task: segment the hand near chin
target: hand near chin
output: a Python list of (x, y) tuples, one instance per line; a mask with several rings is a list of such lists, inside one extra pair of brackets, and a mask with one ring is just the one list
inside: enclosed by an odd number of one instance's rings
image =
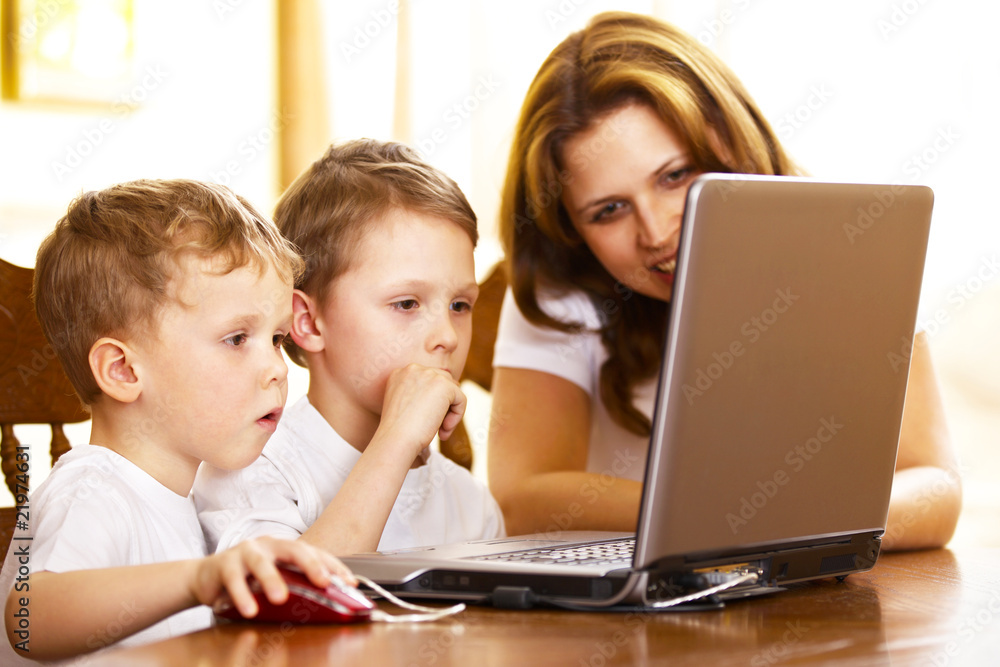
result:
[(396, 437), (413, 445), (414, 456), (430, 444), (436, 433), (443, 441), (451, 436), (464, 415), (467, 400), (458, 383), (448, 371), (412, 364), (392, 372), (387, 382), (379, 430), (391, 429)]

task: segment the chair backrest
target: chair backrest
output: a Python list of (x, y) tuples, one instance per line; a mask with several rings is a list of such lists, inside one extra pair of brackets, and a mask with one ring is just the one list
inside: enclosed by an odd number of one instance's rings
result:
[[(472, 339), (468, 356), (461, 379), (472, 381), (488, 391), (492, 384), (492, 360), (500, 312), (507, 285), (507, 281), (502, 264), (497, 264), (480, 284), (480, 292), (473, 311)], [(447, 441), (441, 442), (441, 453), (464, 467), (471, 469), (473, 457), (473, 452), (469, 435), (463, 423), (461, 424)]]
[(14, 265), (0, 259), (0, 433), (0, 461), (7, 485), (17, 502), (28, 490), (29, 460), (14, 433), (14, 424), (50, 424), (52, 429), (51, 456), (53, 464), (70, 446), (61, 424), (85, 421), (91, 417), (83, 407), (51, 346), (46, 339), (36, 317), (31, 297), (34, 270)]

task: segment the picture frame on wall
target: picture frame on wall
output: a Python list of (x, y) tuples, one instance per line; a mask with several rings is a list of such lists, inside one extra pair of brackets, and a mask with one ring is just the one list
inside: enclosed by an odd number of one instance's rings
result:
[(29, 102), (104, 106), (114, 104), (133, 74), (135, 46), (134, 9), (132, 0), (3, 0), (0, 10), (0, 95), (5, 102)]

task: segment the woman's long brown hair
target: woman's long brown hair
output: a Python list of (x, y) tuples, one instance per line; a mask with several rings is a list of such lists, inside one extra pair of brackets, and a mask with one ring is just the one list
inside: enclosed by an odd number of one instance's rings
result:
[[(586, 28), (567, 37), (546, 59), (528, 90), (514, 135), (502, 197), (499, 223), (507, 273), (517, 305), (526, 318), (537, 325), (575, 333), (584, 330), (581, 323), (555, 320), (539, 307), (538, 288), (563, 292), (582, 290), (596, 307), (601, 322), (600, 337), (610, 356), (600, 370), (600, 397), (614, 420), (630, 431), (644, 436), (650, 431), (650, 420), (632, 404), (635, 385), (657, 374), (666, 324), (667, 303), (635, 293), (610, 275), (576, 233), (562, 203), (562, 190), (569, 177), (561, 158), (565, 141), (630, 102), (646, 104), (685, 142), (698, 172), (730, 172), (785, 175), (799, 173), (785, 154), (766, 120), (727, 65), (690, 35), (648, 16), (612, 11), (594, 17)], [(601, 159), (596, 149), (592, 159)]]

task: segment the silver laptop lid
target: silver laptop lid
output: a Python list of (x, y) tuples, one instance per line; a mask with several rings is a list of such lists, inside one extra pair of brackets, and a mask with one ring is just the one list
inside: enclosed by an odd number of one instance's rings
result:
[(636, 547), (636, 567), (646, 567), (668, 556), (685, 557), (807, 542), (812, 539), (884, 530), (895, 460), (933, 200), (929, 187), (835, 183), (796, 178), (709, 174), (698, 179), (689, 190), (660, 389), (670, 398), (657, 402)]

